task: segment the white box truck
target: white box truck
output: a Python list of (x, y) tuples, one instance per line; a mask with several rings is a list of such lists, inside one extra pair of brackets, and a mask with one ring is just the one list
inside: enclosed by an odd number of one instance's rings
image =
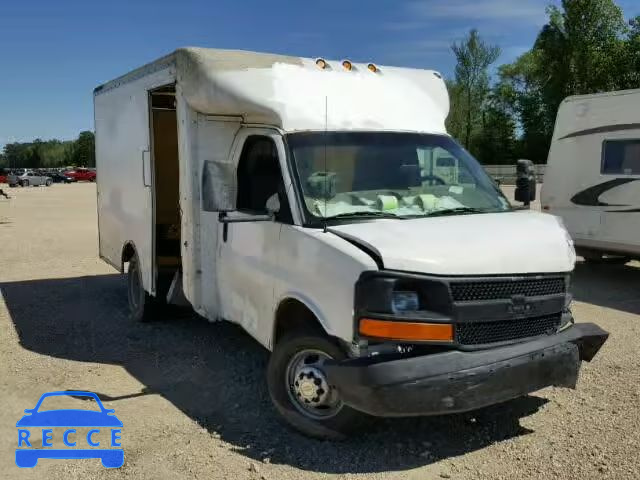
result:
[(156, 306), (185, 297), (196, 312), (211, 321), (225, 320), (237, 323), (272, 353), (266, 374), (270, 395), (278, 411), (290, 425), (311, 436), (339, 439), (368, 416), (432, 415), (467, 411), (512, 399), (551, 385), (575, 388), (581, 360), (591, 360), (609, 335), (596, 325), (574, 322), (570, 309), (569, 279), (576, 258), (571, 238), (555, 216), (514, 210), (481, 166), (445, 132), (449, 98), (441, 75), (433, 71), (215, 49), (185, 48), (94, 89), (100, 257), (127, 275), (131, 318), (142, 321), (153, 319)]
[(561, 217), (574, 240), (579, 254), (589, 262), (599, 262), (607, 258), (611, 261), (622, 262), (640, 258), (640, 229), (638, 221), (640, 210), (640, 89), (590, 95), (569, 97), (560, 105), (541, 194), (542, 209)]

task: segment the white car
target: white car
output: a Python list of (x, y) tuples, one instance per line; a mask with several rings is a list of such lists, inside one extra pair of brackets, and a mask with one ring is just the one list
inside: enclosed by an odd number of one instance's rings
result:
[(41, 185), (50, 186), (53, 182), (52, 178), (48, 176), (39, 174), (35, 172), (31, 171), (27, 171), (21, 175), (8, 175), (8, 182), (10, 187), (21, 186), (21, 187), (30, 186), (36, 186)]

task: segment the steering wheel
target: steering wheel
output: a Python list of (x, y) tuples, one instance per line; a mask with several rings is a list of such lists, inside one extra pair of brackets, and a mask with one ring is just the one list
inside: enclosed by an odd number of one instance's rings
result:
[(437, 184), (442, 185), (446, 185), (447, 183), (444, 179), (438, 176), (434, 175), (424, 175), (420, 177), (422, 181), (431, 181), (431, 185)]

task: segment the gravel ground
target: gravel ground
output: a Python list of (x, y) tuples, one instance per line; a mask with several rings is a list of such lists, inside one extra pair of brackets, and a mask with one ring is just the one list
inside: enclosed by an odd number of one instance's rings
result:
[[(361, 437), (335, 444), (307, 439), (281, 426), (269, 401), (263, 375), (268, 353), (238, 329), (228, 324), (210, 324), (187, 315), (146, 325), (133, 325), (126, 319), (126, 296), (123, 278), (97, 258), (95, 184), (80, 184), (7, 190), (13, 199), (0, 198), (0, 423), (0, 478), (72, 478), (235, 479), (367, 478), (430, 479), (638, 479), (640, 474), (640, 265), (588, 267), (579, 263), (574, 282), (575, 314), (579, 321), (596, 321), (612, 335), (593, 363), (584, 365), (577, 391), (549, 388), (527, 397), (471, 414), (445, 417), (375, 421)], [(41, 460), (35, 469), (19, 470), (15, 465), (16, 423), (25, 408), (32, 408), (42, 393), (54, 390), (88, 390), (97, 392), (123, 422), (124, 468), (105, 470), (98, 460)], [(72, 400), (82, 409), (82, 400)]]

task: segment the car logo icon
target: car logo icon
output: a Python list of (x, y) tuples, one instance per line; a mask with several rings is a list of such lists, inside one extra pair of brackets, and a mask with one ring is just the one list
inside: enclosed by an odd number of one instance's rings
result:
[[(22, 468), (34, 468), (40, 458), (57, 459), (67, 459), (100, 458), (104, 468), (117, 468), (122, 466), (124, 462), (124, 453), (120, 443), (122, 423), (114, 414), (114, 410), (105, 408), (97, 394), (91, 392), (77, 391), (48, 392), (42, 395), (34, 408), (25, 410), (26, 414), (17, 422), (18, 432), (18, 446), (15, 457), (16, 465)], [(39, 411), (43, 401), (47, 398), (57, 396), (88, 397), (94, 399), (100, 411), (76, 409), (64, 409)], [(111, 448), (82, 448), (81, 438), (76, 429), (90, 427), (86, 436), (87, 447), (97, 447), (106, 442), (96, 440), (96, 436), (103, 430), (109, 430), (109, 444)], [(53, 448), (53, 427), (65, 427), (63, 437), (64, 446), (72, 448)], [(33, 448), (30, 440), (42, 434), (42, 448)]]

